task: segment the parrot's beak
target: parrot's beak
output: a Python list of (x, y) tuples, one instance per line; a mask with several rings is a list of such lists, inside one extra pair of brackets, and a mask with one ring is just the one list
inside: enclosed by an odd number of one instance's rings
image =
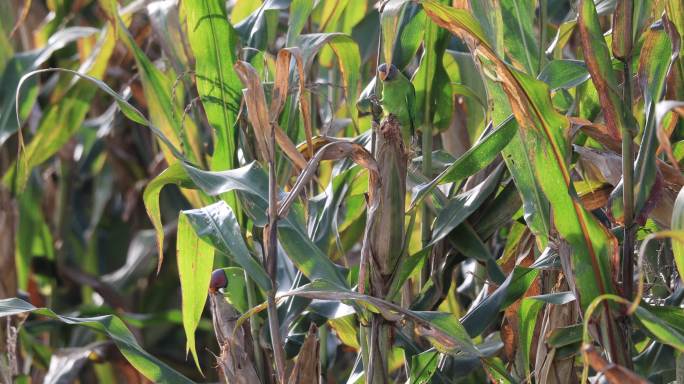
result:
[(389, 69), (388, 68), (378, 69), (378, 74), (380, 78), (381, 81), (385, 81), (389, 73)]

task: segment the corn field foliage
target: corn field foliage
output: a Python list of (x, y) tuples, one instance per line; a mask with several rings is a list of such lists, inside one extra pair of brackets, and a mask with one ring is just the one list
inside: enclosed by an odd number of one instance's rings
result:
[(0, 14), (0, 382), (5, 383), (492, 383), (684, 383), (684, 174), (684, 1), (668, 0), (2, 0)]

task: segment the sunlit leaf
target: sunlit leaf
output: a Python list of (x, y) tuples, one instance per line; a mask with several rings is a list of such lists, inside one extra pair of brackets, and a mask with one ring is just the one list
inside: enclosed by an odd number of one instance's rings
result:
[(209, 244), (201, 240), (192, 227), (187, 215), (183, 211), (179, 217), (177, 233), (177, 258), (181, 289), (182, 303), (183, 324), (187, 341), (187, 350), (191, 351), (198, 369), (200, 369), (199, 360), (197, 354), (195, 338), (195, 331), (199, 323), (205, 304), (208, 293), (214, 256), (214, 248)]
[(190, 0), (181, 2), (187, 16), (189, 42), (195, 58), (195, 76), (197, 83), (197, 89), (209, 122), (215, 130), (215, 141), (211, 164), (211, 170), (222, 170), (234, 168), (234, 161), (236, 146), (236, 118), (240, 104), (241, 94), (241, 86), (238, 77), (233, 68), (236, 59), (234, 50), (227, 47), (235, 47), (237, 42), (237, 36), (231, 25), (227, 21), (224, 2), (217, 0)]
[(180, 163), (174, 163), (148, 183), (143, 193), (143, 200), (146, 210), (155, 230), (157, 239), (159, 260), (157, 270), (160, 270), (163, 260), (164, 231), (162, 223), (161, 213), (160, 209), (159, 198), (162, 188), (168, 184), (172, 184), (183, 185), (189, 188), (191, 181)]
[[(190, 129), (195, 124), (183, 126), (180, 120), (183, 113), (179, 105), (172, 100), (172, 84), (162, 71), (154, 65), (141, 49), (122, 21), (116, 8), (116, 3), (111, 0), (100, 0), (106, 6), (102, 7), (108, 12), (111, 25), (117, 36), (130, 51), (135, 59), (143, 87), (148, 110), (149, 118), (153, 125), (161, 131), (175, 149), (182, 148), (186, 157), (192, 161), (197, 161), (200, 157), (200, 151), (196, 136), (197, 132)], [(162, 150), (169, 163), (175, 157), (173, 151), (163, 145)]]
[[(37, 69), (51, 57), (53, 53), (73, 42), (97, 33), (97, 29), (86, 27), (70, 27), (57, 32), (51, 36), (44, 47), (31, 51), (19, 53), (12, 57), (5, 66), (0, 81), (3, 85), (0, 95), (0, 145), (4, 144), (7, 139), (17, 131), (16, 100), (15, 93), (22, 77), (28, 73)], [(30, 83), (25, 85), (27, 89), (20, 95), (19, 102), (20, 119), (25, 119), (33, 106), (37, 93), (37, 85), (34, 78)], [(111, 52), (105, 47), (101, 54), (105, 62)]]
[(271, 287), (271, 281), (260, 263), (251, 256), (244, 241), (236, 218), (231, 208), (223, 200), (211, 205), (196, 209), (183, 211), (182, 214), (194, 230), (198, 237), (230, 257), (245, 270), (254, 281), (265, 291), (269, 291)]
[[(212, 196), (233, 190), (247, 193), (250, 197), (241, 199), (242, 206), (252, 217), (256, 225), (262, 226), (267, 223), (266, 216), (268, 204), (268, 179), (266, 173), (255, 162), (243, 167), (233, 170), (218, 172), (203, 171), (186, 164), (184, 166), (186, 171), (197, 187)], [(311, 279), (319, 278), (326, 279), (341, 286), (347, 286), (346, 281), (338, 269), (323, 252), (312, 241), (302, 227), (301, 222), (296, 211), (291, 211), (287, 216), (279, 220), (278, 236), (281, 244), (292, 261), (305, 275)]]

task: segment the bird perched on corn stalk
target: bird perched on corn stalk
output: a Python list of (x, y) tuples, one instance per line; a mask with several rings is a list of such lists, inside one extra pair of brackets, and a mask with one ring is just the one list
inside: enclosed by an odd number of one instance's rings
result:
[(415, 90), (409, 79), (405, 76), (392, 64), (387, 64), (383, 63), (378, 68), (378, 77), (382, 83), (382, 97), (380, 101), (382, 108), (384, 117), (388, 117), (390, 114), (395, 116), (401, 126), (402, 134), (405, 144), (410, 144), (415, 133)]
[[(382, 115), (382, 119), (378, 122), (374, 121), (375, 142), (373, 155), (377, 164), (379, 173), (379, 190), (374, 200), (369, 202), (359, 273), (359, 289), (363, 294), (367, 283), (370, 289), (369, 295), (387, 300), (396, 300), (395, 295), (391, 290), (401, 260), (405, 254), (405, 241), (406, 237), (404, 225), (405, 216), (406, 180), (409, 151), (415, 129), (414, 119), (415, 91), (411, 83), (394, 65), (383, 64), (378, 67), (377, 78), (382, 84), (382, 98), (378, 101), (375, 94), (375, 87), (370, 85), (363, 91), (367, 96), (360, 104), (371, 108), (375, 120)], [(380, 314), (373, 314), (370, 323), (370, 332), (366, 337), (372, 351), (368, 358), (367, 378), (370, 383), (389, 383), (389, 354), (391, 350), (393, 336), (392, 325), (384, 320)], [(366, 282), (366, 270), (369, 274)]]

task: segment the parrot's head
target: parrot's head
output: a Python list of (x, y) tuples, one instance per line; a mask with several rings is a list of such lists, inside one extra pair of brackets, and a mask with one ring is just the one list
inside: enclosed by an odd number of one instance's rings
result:
[(388, 65), (384, 63), (378, 66), (378, 74), (381, 81), (385, 82), (394, 80), (398, 77), (399, 71), (393, 64)]

